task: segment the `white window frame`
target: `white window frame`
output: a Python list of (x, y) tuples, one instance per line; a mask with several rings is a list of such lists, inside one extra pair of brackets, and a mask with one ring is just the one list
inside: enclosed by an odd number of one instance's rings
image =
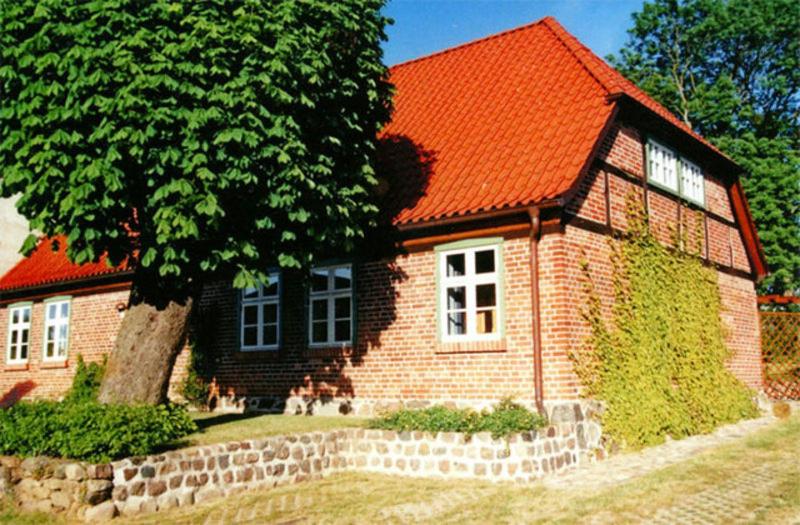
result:
[(649, 181), (674, 192), (678, 193), (680, 189), (680, 178), (678, 170), (679, 156), (674, 150), (654, 140), (650, 139), (647, 144), (648, 152), (647, 160), (648, 164), (647, 169)]
[[(701, 207), (705, 207), (705, 174), (700, 167), (672, 149), (653, 139), (647, 139), (647, 178), (649, 182)], [(665, 169), (668, 165), (664, 162), (672, 163), (672, 173), (675, 179), (674, 186), (663, 179), (660, 172), (653, 167), (657, 165)]]
[[(27, 364), (30, 358), (31, 345), (32, 305), (27, 304), (23, 305), (10, 306), (8, 309), (8, 331), (6, 361), (9, 364)], [(22, 343), (22, 334), (26, 329), (28, 338), (26, 343)], [(20, 357), (23, 344), (26, 346), (26, 354), (24, 358)], [(15, 331), (18, 334), (16, 343), (12, 343), (12, 335)], [(16, 357), (11, 357), (12, 345), (16, 351)], [(18, 321), (14, 323), (14, 312), (18, 312)], [(28, 320), (24, 322), (24, 313), (26, 310), (28, 314)]]
[[(355, 300), (354, 293), (355, 286), (353, 265), (348, 263), (314, 267), (311, 272), (327, 271), (327, 289), (323, 291), (314, 291), (313, 286), (309, 286), (308, 319), (308, 341), (310, 347), (329, 347), (340, 346), (345, 347), (353, 344), (355, 326), (354, 325)], [(313, 332), (314, 325), (313, 312), (313, 302), (323, 300), (327, 300), (327, 316), (326, 320), (327, 332), (327, 337), (325, 341), (314, 341)], [(335, 289), (335, 272), (341, 269), (347, 269), (350, 273), (350, 289)], [(349, 318), (336, 318), (335, 309), (336, 298), (348, 297), (350, 304)], [(349, 319), (350, 325), (349, 333), (350, 337), (346, 340), (335, 340), (335, 322)]]
[[(71, 299), (65, 299), (49, 300), (44, 302), (44, 326), (43, 339), (42, 360), (45, 362), (62, 362), (67, 360), (69, 352), (70, 326), (71, 313)], [(52, 356), (48, 356), (48, 345), (51, 341), (49, 335), (49, 329), (52, 325), (55, 337), (53, 343), (54, 351)], [(56, 319), (51, 319), (49, 314), (53, 307), (57, 315)], [(67, 304), (67, 311), (66, 316), (61, 316), (62, 306)], [(63, 354), (59, 354), (59, 349), (63, 340)], [(65, 333), (62, 338), (60, 327), (65, 327)]]
[(702, 170), (699, 166), (685, 158), (681, 157), (679, 161), (680, 165), (679, 175), (680, 177), (680, 194), (688, 200), (702, 206), (705, 204), (704, 195), (704, 188), (705, 178)]
[[(266, 287), (258, 284), (256, 297), (246, 297), (247, 289), (241, 290), (240, 297), (239, 324), (240, 350), (244, 352), (261, 351), (274, 351), (279, 349), (282, 335), (282, 322), (281, 308), (282, 284), (280, 272), (273, 272), (268, 275), (270, 285), (277, 283), (276, 294), (266, 295)], [(263, 330), (266, 324), (276, 324), (276, 342), (272, 344), (263, 344)], [(263, 305), (276, 305), (276, 323), (268, 323), (264, 321), (263, 311)], [(257, 319), (255, 325), (245, 325), (245, 308), (249, 306), (257, 306)], [(257, 332), (257, 341), (255, 345), (245, 345), (245, 331), (246, 327), (255, 327)]]
[[(486, 244), (472, 247), (456, 248), (438, 251), (439, 263), (439, 316), (440, 338), (442, 342), (489, 341), (499, 340), (502, 336), (503, 310), (502, 262), (501, 258), (502, 252), (500, 244)], [(495, 332), (481, 334), (477, 332), (477, 286), (484, 284), (495, 284)], [(467, 330), (465, 334), (448, 334), (449, 321), (448, 314), (447, 289), (453, 287), (464, 287), (466, 295), (466, 314)], [(494, 273), (475, 274), (475, 252), (492, 250), (494, 254)], [(447, 257), (455, 254), (464, 254), (465, 262), (465, 274), (461, 276), (447, 276)]]

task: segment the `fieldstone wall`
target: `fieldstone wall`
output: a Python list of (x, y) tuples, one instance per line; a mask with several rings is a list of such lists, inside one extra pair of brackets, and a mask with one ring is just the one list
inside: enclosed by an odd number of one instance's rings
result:
[(577, 423), (563, 423), (535, 432), (520, 433), (507, 439), (494, 439), (486, 432), (469, 437), (458, 433), (403, 432), (357, 429), (302, 434), (191, 448), (152, 456), (126, 459), (113, 463), (113, 501), (118, 511), (124, 515), (155, 511), (188, 505), (247, 489), (268, 487), (320, 478), (334, 472), (347, 470), (427, 477), (483, 479), (489, 481), (529, 482), (545, 475), (566, 471), (604, 457), (599, 426), (590, 420)]
[(90, 520), (106, 520), (114, 517), (116, 510), (111, 500), (113, 484), (113, 467), (109, 464), (94, 465), (43, 457), (35, 457), (22, 460), (15, 457), (0, 456), (0, 496), (10, 496), (22, 510), (56, 513), (64, 512), (69, 515)]

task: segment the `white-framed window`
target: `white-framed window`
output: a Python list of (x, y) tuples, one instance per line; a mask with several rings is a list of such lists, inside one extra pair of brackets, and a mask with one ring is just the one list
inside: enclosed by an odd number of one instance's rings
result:
[(489, 245), (476, 247), (439, 251), (439, 294), (441, 339), (445, 342), (453, 342), (467, 340), (487, 340), (500, 338), (501, 299), (500, 272), (500, 250), (498, 245)]
[(268, 285), (260, 285), (254, 288), (245, 288), (241, 293), (240, 328), (241, 351), (278, 350), (280, 341), (281, 309), (280, 299), (281, 293), (281, 278), (280, 273), (270, 273)]
[(704, 204), (704, 179), (702, 171), (699, 166), (681, 157), (681, 167), (680, 171), (681, 179), (681, 194), (689, 200), (699, 204)]
[(311, 274), (311, 288), (309, 294), (309, 341), (311, 346), (330, 345), (347, 345), (352, 343), (353, 335), (353, 305), (354, 299), (353, 270), (350, 264), (313, 268)]
[(679, 185), (677, 173), (677, 156), (675, 152), (669, 148), (655, 141), (651, 140), (647, 144), (648, 150), (648, 174), (651, 181), (676, 192), (679, 190)]
[(31, 305), (25, 305), (23, 306), (13, 306), (9, 308), (9, 324), (8, 341), (6, 359), (8, 364), (18, 364), (27, 363), (29, 354), (31, 319)]
[(67, 358), (69, 334), (70, 308), (70, 300), (58, 300), (56, 301), (49, 301), (45, 303), (44, 348), (43, 361), (61, 361)]
[(704, 178), (702, 170), (699, 166), (679, 155), (673, 150), (651, 139), (647, 143), (648, 180), (679, 195), (696, 204), (704, 206)]

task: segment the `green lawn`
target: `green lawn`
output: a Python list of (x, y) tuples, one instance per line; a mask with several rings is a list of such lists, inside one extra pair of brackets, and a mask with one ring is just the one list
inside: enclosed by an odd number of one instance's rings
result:
[(198, 412), (191, 415), (199, 427), (199, 431), (184, 438), (180, 441), (179, 446), (204, 445), (251, 439), (273, 435), (319, 431), (365, 426), (369, 419), (349, 416), (307, 416), (289, 415), (227, 414)]

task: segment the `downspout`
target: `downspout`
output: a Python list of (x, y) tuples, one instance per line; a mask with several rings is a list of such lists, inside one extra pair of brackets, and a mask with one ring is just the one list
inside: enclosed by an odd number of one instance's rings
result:
[(541, 333), (538, 251), (538, 245), (541, 232), (540, 209), (534, 206), (527, 209), (531, 222), (530, 237), (530, 257), (531, 301), (533, 318), (532, 327), (532, 333), (535, 399), (536, 407), (540, 414), (546, 415), (543, 400), (543, 377)]

